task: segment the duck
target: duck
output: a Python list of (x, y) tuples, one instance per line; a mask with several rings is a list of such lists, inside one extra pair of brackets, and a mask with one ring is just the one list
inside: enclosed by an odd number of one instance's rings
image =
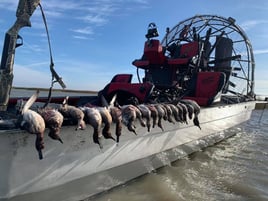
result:
[(178, 114), (179, 122), (184, 123), (185, 123), (185, 121), (183, 115), (183, 109), (181, 105), (177, 104), (173, 106), (177, 107), (178, 111)]
[(102, 121), (102, 117), (98, 109), (94, 107), (82, 107), (80, 108), (84, 113), (86, 118), (85, 118), (87, 123), (93, 127), (93, 142), (99, 145), (100, 149), (104, 148), (101, 142), (102, 135), (101, 131)]
[(122, 114), (121, 110), (116, 104), (116, 102), (117, 94), (114, 94), (114, 95), (109, 103), (107, 101), (103, 95), (101, 95), (101, 102), (102, 106), (107, 108), (108, 109), (110, 113), (112, 118), (112, 122), (116, 124), (115, 128), (116, 142), (118, 146), (120, 138), (120, 137), (122, 133)]
[(173, 115), (172, 110), (170, 106), (170, 104), (162, 103), (162, 106), (166, 109), (167, 121), (174, 124), (175, 123), (172, 117)]
[(199, 119), (198, 117), (200, 113), (201, 109), (197, 102), (193, 100), (188, 99), (185, 99), (181, 100), (181, 103), (185, 103), (184, 104), (192, 107), (193, 109), (193, 115), (194, 113), (193, 121), (194, 125), (198, 127), (201, 130)]
[(142, 115), (142, 116), (146, 121), (146, 123), (147, 131), (150, 132), (151, 126), (151, 112), (149, 108), (144, 104), (141, 104), (137, 105), (137, 107), (140, 111)]
[(162, 104), (154, 104), (155, 107), (158, 113), (158, 119), (157, 124), (159, 128), (161, 128), (162, 131), (164, 131), (164, 129), (162, 125), (162, 119), (165, 119), (163, 120), (167, 119), (166, 115), (166, 111)]
[(133, 105), (128, 105), (131, 107), (132, 107), (136, 114), (136, 117), (140, 123), (140, 124), (142, 127), (146, 127), (146, 124), (144, 120), (143, 119), (142, 114), (138, 107)]
[(124, 105), (120, 107), (121, 109), (122, 117), (122, 121), (124, 125), (128, 128), (128, 130), (132, 132), (136, 135), (137, 135), (135, 128), (134, 122), (137, 118), (138, 119), (141, 125), (141, 126), (145, 127), (146, 125), (143, 119), (142, 118), (142, 114), (140, 110), (135, 106), (131, 104), (127, 104), (129, 105)]
[(86, 127), (86, 125), (84, 121), (84, 115), (85, 115), (82, 110), (74, 106), (68, 105), (68, 101), (69, 97), (68, 95), (64, 100), (60, 108), (59, 107), (59, 112), (65, 117), (70, 118), (78, 123), (75, 130), (80, 130), (78, 129), (84, 130)]
[(168, 103), (168, 105), (172, 112), (174, 118), (176, 122), (180, 122), (179, 110), (178, 109), (176, 106), (170, 103), (169, 105)]
[(135, 119), (136, 121), (137, 116), (136, 111), (133, 105), (125, 105), (120, 108), (121, 109), (122, 119), (122, 123), (126, 126), (129, 131), (135, 133), (133, 134), (137, 135), (135, 128), (136, 128), (134, 124)]
[(188, 118), (191, 120), (193, 118), (194, 112), (194, 108), (191, 104), (187, 103), (185, 103), (185, 102), (181, 100), (180, 103), (180, 104), (185, 106), (187, 109), (188, 114)]
[(119, 107), (113, 106), (115, 107), (110, 107), (109, 110), (112, 117), (113, 124), (114, 122), (116, 126), (115, 130), (116, 138), (117, 145), (119, 143), (120, 137), (122, 133), (122, 114), (121, 109), (117, 108)]
[(42, 151), (44, 148), (44, 138), (45, 126), (45, 122), (41, 115), (34, 111), (30, 109), (29, 109), (36, 100), (39, 94), (39, 90), (37, 90), (35, 94), (33, 94), (24, 105), (24, 100), (20, 99), (17, 102), (17, 110), (19, 115), (18, 122), (20, 128), (26, 130), (28, 133), (37, 135), (36, 136), (35, 145), (35, 147), (38, 153), (39, 159), (41, 160), (43, 159), (43, 155)]
[(102, 135), (107, 139), (111, 139), (115, 141), (115, 139), (112, 135), (111, 131), (112, 117), (107, 107), (96, 107), (96, 108), (99, 112), (101, 114), (102, 122), (104, 125), (102, 132)]
[(64, 143), (63, 142), (60, 136), (59, 136), (62, 125), (64, 118), (62, 114), (57, 110), (54, 108), (50, 107), (46, 107), (44, 108), (40, 108), (38, 109), (38, 113), (41, 115), (45, 122), (46, 126), (47, 127), (49, 128), (49, 132), (48, 135), (51, 139), (56, 140), (57, 140), (62, 143)]
[(153, 121), (152, 127), (154, 128), (156, 125), (157, 124), (158, 112), (155, 106), (151, 104), (146, 104), (146, 105), (150, 111), (151, 113), (152, 123)]
[(188, 110), (186, 105), (179, 102), (178, 101), (177, 106), (181, 108), (183, 112), (182, 116), (183, 118), (183, 123), (184, 121), (187, 125), (188, 123), (187, 119), (188, 120), (187, 118), (188, 114)]

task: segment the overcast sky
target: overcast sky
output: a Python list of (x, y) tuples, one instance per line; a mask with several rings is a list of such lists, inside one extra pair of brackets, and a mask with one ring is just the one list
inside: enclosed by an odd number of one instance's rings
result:
[[(166, 27), (172, 27), (181, 21), (197, 14), (214, 14), (228, 18), (230, 16), (236, 19), (236, 23), (244, 29), (253, 46), (256, 65), (256, 85), (255, 90), (257, 94), (268, 95), (268, 4), (268, 0), (226, 0), (222, 1), (210, 0), (190, 0), (186, 1), (174, 0), (63, 0), (41, 0), (47, 19), (56, 71), (63, 79), (69, 89), (101, 90), (112, 78), (116, 73), (132, 73), (136, 78), (136, 69), (131, 63), (134, 59), (141, 58), (147, 27), (150, 22), (156, 22), (160, 36), (160, 41), (164, 36)], [(21, 29), (20, 34), (24, 40), (24, 45), (16, 49), (14, 72), (14, 85), (28, 87), (50, 87), (51, 76), (49, 69), (50, 60), (45, 29), (42, 19), (39, 7), (34, 13), (31, 19), (32, 28), (25, 27)], [(0, 49), (2, 50), (5, 32), (12, 26), (16, 19), (16, 12), (18, 0), (0, 0)], [(59, 89), (59, 85), (54, 85)]]

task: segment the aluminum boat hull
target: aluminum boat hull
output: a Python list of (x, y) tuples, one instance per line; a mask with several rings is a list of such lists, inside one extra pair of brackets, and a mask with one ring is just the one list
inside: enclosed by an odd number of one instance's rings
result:
[[(202, 108), (199, 117), (201, 130), (197, 127), (189, 119), (188, 124), (163, 122), (164, 132), (158, 127), (152, 128), (151, 132), (147, 132), (145, 127), (140, 127), (138, 122), (136, 122), (138, 136), (136, 136), (124, 127), (118, 146), (114, 141), (103, 139), (103, 147), (102, 151), (97, 145), (93, 143), (92, 136), (93, 131), (89, 124), (85, 130), (75, 131), (75, 126), (69, 126), (63, 127), (61, 133), (63, 144), (52, 140), (48, 137), (46, 132), (45, 139), (44, 160), (39, 160), (34, 146), (35, 136), (19, 130), (0, 131), (0, 170), (1, 174), (0, 187), (0, 201), (8, 200), (17, 201), (29, 201), (33, 200), (46, 201), (50, 201), (54, 200), (61, 201), (78, 201), (105, 191), (151, 171), (207, 146), (211, 145), (235, 134), (235, 132), (231, 132), (231, 128), (249, 119), (255, 106), (255, 101), (242, 103), (219, 106), (215, 106), (207, 108)], [(112, 130), (114, 133), (114, 126)]]

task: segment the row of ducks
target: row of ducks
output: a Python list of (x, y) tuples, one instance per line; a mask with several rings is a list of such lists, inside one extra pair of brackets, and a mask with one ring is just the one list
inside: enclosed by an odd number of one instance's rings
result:
[[(162, 124), (162, 119), (171, 123), (179, 122), (188, 124), (187, 119), (192, 119), (194, 124), (200, 128), (198, 117), (200, 111), (200, 107), (195, 101), (189, 100), (181, 100), (175, 103), (169, 103), (147, 104), (114, 106), (116, 95), (112, 100), (109, 106), (103, 96), (102, 98), (102, 102), (105, 106), (101, 107), (87, 104), (82, 107), (77, 107), (68, 105), (68, 97), (66, 97), (61, 106), (57, 109), (52, 107), (38, 108), (36, 111), (29, 109), (36, 100), (39, 94), (39, 90), (35, 94), (30, 97), (25, 104), (22, 99), (17, 101), (17, 110), (19, 111), (20, 117), (18, 122), (21, 129), (25, 130), (32, 134), (36, 135), (35, 147), (39, 155), (39, 159), (43, 159), (42, 151), (44, 148), (44, 134), (46, 126), (49, 130), (48, 136), (54, 140), (57, 140), (63, 143), (63, 141), (60, 136), (60, 131), (65, 117), (66, 118), (71, 119), (77, 122), (75, 130), (84, 130), (87, 124), (93, 126), (93, 142), (99, 145), (100, 148), (103, 148), (102, 144), (100, 140), (102, 136), (106, 139), (111, 139), (119, 143), (119, 140), (122, 133), (122, 126), (125, 125), (129, 131), (137, 135), (134, 123), (137, 119), (142, 127), (147, 127), (147, 131), (150, 132), (152, 128), (157, 126), (164, 131)], [(112, 122), (115, 124), (115, 132), (116, 138), (112, 136), (111, 127)]]

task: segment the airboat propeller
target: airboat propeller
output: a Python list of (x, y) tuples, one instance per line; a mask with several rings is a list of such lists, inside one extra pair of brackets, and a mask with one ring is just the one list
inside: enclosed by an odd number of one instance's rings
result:
[[(226, 84), (224, 92), (233, 94), (250, 96), (254, 95), (254, 72), (255, 64), (252, 46), (248, 38), (242, 28), (235, 23), (235, 19), (230, 17), (226, 18), (214, 15), (197, 15), (180, 22), (171, 29), (167, 29), (167, 33), (162, 41), (162, 45), (167, 49), (173, 44), (195, 41), (203, 41), (203, 45), (200, 49), (199, 60), (200, 63), (199, 68), (206, 68), (204, 70), (216, 70), (224, 72), (226, 73), (228, 82)], [(169, 54), (168, 50), (165, 54)]]

